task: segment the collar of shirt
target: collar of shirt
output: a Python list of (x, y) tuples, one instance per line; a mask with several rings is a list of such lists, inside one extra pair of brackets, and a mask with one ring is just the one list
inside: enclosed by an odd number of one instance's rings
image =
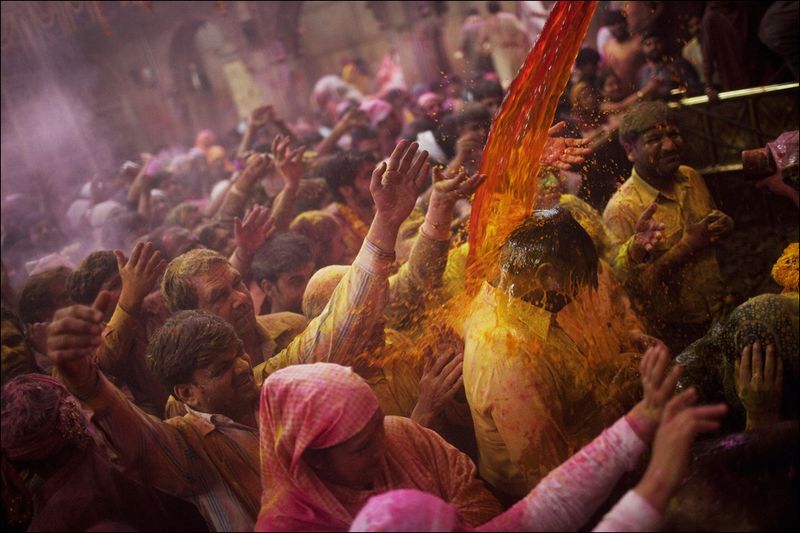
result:
[(510, 295), (491, 286), (488, 282), (484, 282), (482, 290), (484, 301), (497, 309), (498, 313), (502, 315), (509, 321), (505, 323), (512, 322), (543, 340), (548, 338), (550, 330), (554, 323), (555, 314)]
[(639, 175), (634, 167), (632, 170), (632, 178), (637, 190), (642, 198), (648, 205), (657, 199), (659, 195), (664, 198), (680, 204), (685, 197), (685, 193), (689, 187), (689, 181), (680, 168), (676, 171), (676, 181), (674, 194), (666, 193), (654, 187), (646, 181)]
[(207, 435), (218, 428), (227, 427), (252, 431), (258, 431), (258, 429), (254, 428), (238, 423), (223, 415), (217, 414), (211, 414), (197, 411), (184, 404), (187, 411), (195, 420), (197, 426), (201, 429), (203, 436)]

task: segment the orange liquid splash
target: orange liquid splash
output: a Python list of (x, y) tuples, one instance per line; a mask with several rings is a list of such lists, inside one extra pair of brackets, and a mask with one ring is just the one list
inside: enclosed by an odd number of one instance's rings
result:
[(529, 213), (534, 204), (537, 188), (536, 178), (548, 131), (556, 112), (558, 101), (567, 84), (572, 66), (585, 36), (598, 2), (594, 1), (580, 2), (563, 0), (558, 2), (552, 11), (541, 35), (512, 84), (493, 123), (483, 155), (480, 172), (487, 175), (487, 180), (475, 196), (469, 227), (469, 252), (467, 274), (467, 292), (473, 295), (484, 280), (493, 279), (498, 271), (497, 248), (520, 221)]

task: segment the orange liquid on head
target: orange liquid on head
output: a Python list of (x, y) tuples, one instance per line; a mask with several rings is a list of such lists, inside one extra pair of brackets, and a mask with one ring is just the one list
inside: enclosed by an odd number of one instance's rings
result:
[(493, 279), (498, 271), (497, 249), (507, 236), (530, 211), (535, 199), (537, 188), (536, 177), (548, 130), (555, 115), (558, 101), (567, 84), (572, 66), (580, 48), (597, 5), (597, 1), (578, 2), (561, 0), (552, 11), (541, 35), (512, 84), (493, 123), (483, 155), (480, 172), (487, 175), (487, 180), (477, 193), (473, 203), (469, 229), (469, 252), (467, 276), (467, 291), (472, 295), (484, 280)]

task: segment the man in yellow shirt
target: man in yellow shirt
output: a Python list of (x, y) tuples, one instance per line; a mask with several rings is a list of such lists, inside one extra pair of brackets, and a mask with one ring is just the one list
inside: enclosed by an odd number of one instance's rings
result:
[(680, 150), (684, 141), (666, 105), (660, 102), (645, 102), (632, 109), (625, 117), (620, 128), (620, 139), (634, 167), (631, 176), (611, 199), (605, 210), (603, 218), (618, 241), (623, 242), (634, 233), (637, 221), (645, 210), (655, 209), (652, 219), (664, 224), (663, 239), (641, 260), (630, 257), (619, 273), (639, 302), (656, 333), (676, 353), (704, 334), (721, 310), (723, 291), (719, 268), (713, 245), (732, 231), (734, 223), (729, 216), (716, 209), (712, 198), (701, 176), (692, 168), (681, 165)]
[[(558, 312), (586, 288), (597, 287), (598, 256), (591, 238), (564, 208), (557, 208), (537, 211), (512, 233), (500, 250), (501, 274), (493, 283), (486, 283), (469, 307), (462, 333), (465, 341), (464, 382), (478, 441), (480, 474), (506, 500), (523, 497), (541, 478), (592, 439), (634, 403), (637, 393), (636, 360), (603, 349), (589, 354), (583, 352), (557, 322)], [(586, 328), (607, 326), (586, 322)]]

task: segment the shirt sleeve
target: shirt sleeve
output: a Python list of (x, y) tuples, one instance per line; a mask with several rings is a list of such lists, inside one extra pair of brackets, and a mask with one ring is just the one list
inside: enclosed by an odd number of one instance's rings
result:
[[(545, 477), (527, 496), (502, 515), (481, 527), (479, 531), (575, 531), (584, 526), (625, 471), (633, 469), (646, 448), (645, 444), (634, 432), (624, 416), (598, 437)], [(627, 503), (614, 515), (615, 510), (623, 504), (622, 500), (606, 517), (601, 525), (608, 523), (612, 529), (618, 524), (624, 524), (623, 517), (631, 518), (637, 516), (627, 510), (631, 504)], [(619, 517), (617, 522), (612, 521), (615, 516)]]
[(648, 502), (634, 490), (630, 490), (604, 517), (601, 522), (592, 530), (598, 532), (611, 532), (658, 531), (662, 522), (662, 515)]
[(398, 273), (389, 279), (389, 302), (385, 311), (388, 321), (387, 325), (394, 329), (403, 330), (410, 326), (409, 322), (426, 303), (426, 295), (430, 295), (434, 289), (442, 285), (442, 279), (447, 263), (449, 247), (449, 240), (436, 240), (427, 236), (420, 230), (412, 248), (409, 260), (406, 264), (402, 266)]
[(188, 444), (179, 430), (153, 416), (146, 414), (130, 402), (119, 389), (98, 372), (97, 385), (93, 394), (82, 402), (92, 411), (91, 420), (92, 426), (101, 437), (109, 459), (121, 470), (146, 485), (152, 486), (187, 500), (202, 491), (204, 466), (198, 455)]
[(118, 303), (102, 335), (102, 342), (96, 353), (97, 363), (103, 371), (119, 379), (123, 379), (125, 372), (124, 363), (132, 349), (137, 332), (141, 326), (139, 320), (134, 316), (126, 312)]
[(317, 362), (328, 362), (349, 366), (357, 366), (358, 360), (368, 346), (373, 335), (369, 335), (382, 320), (388, 292), (388, 276), (393, 262), (381, 256), (379, 250), (366, 239), (359, 253), (352, 265), (335, 289), (327, 306), (287, 348), (253, 369), (260, 383), (271, 373), (290, 365)]

